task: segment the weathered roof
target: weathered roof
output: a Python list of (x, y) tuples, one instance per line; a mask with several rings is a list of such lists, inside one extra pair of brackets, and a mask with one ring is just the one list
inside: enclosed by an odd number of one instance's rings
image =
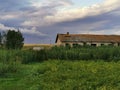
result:
[(57, 34), (56, 41), (55, 41), (57, 44), (58, 37), (60, 41), (63, 42), (112, 42), (110, 43), (120, 42), (120, 35), (100, 35), (86, 34)]

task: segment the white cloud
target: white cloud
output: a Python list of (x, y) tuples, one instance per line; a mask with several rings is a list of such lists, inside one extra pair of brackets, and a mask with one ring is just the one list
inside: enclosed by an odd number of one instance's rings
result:
[(1, 12), (0, 16), (0, 20), (6, 20), (19, 18), (21, 16), (22, 12), (15, 11), (17, 12)]
[(40, 32), (41, 31), (36, 30), (36, 27), (34, 27), (30, 29), (23, 28), (19, 28), (20, 31), (27, 34), (32, 34), (40, 36), (47, 36), (47, 35)]
[[(50, 16), (55, 16), (58, 11), (60, 10), (58, 10), (61, 6), (61, 8), (66, 7), (72, 5), (72, 2), (69, 0), (63, 0), (59, 1), (53, 0), (48, 0), (42, 1), (44, 0), (37, 2), (39, 1), (35, 2), (33, 0), (31, 1), (32, 3), (32, 7), (33, 5), (35, 9), (33, 10), (29, 11), (25, 11), (24, 14), (25, 17), (27, 17), (25, 21), (20, 24), (23, 26), (46, 26), (54, 23), (56, 21), (53, 19), (51, 20), (47, 18)], [(30, 12), (32, 11), (32, 13)]]
[[(40, 36), (45, 36), (47, 35), (40, 32), (38, 30), (37, 31), (35, 27), (34, 27), (30, 29), (24, 28), (19, 28), (20, 31), (24, 34), (32, 34), (35, 35), (33, 34)], [(5, 26), (5, 25), (0, 23), (0, 30), (4, 31), (11, 30), (19, 30), (17, 28)]]
[(10, 29), (13, 30), (17, 30), (13, 27), (8, 27), (3, 24), (0, 23), (0, 30), (6, 31)]
[(34, 1), (36, 0), (31, 0), (31, 2), (32, 6), (36, 7), (49, 6), (58, 6), (56, 5), (61, 6), (69, 6), (73, 4), (72, 1), (68, 0), (58, 0), (60, 1), (56, 0), (43, 0), (37, 1), (39, 0)]
[[(68, 7), (66, 6), (71, 6), (72, 8), (73, 2), (72, 4), (71, 0), (62, 0), (58, 1), (54, 0), (39, 0), (41, 1), (35, 0), (30, 0), (31, 4), (31, 6), (35, 6), (34, 7), (28, 10), (29, 9), (25, 10), (22, 10), (24, 11), (20, 10), (11, 12), (4, 12), (4, 13), (0, 15), (0, 20), (18, 19), (22, 19), (22, 21), (20, 25), (25, 26), (33, 26), (31, 27), (37, 26), (37, 27), (50, 25), (58, 22), (67, 21), (71, 21), (76, 19), (85, 18), (85, 17), (99, 15), (104, 13), (109, 12), (119, 7), (120, 7), (119, 2), (120, 4), (120, 0), (106, 0), (102, 3), (93, 5), (88, 7), (81, 8), (77, 8), (68, 10), (64, 9), (64, 10), (62, 9)], [(119, 15), (119, 14), (118, 10), (116, 13)]]
[(99, 15), (104, 13), (109, 12), (119, 7), (120, 7), (119, 3), (120, 5), (120, 0), (105, 0), (104, 3), (93, 5), (89, 7), (80, 8), (68, 10), (66, 11), (61, 10), (63, 11), (59, 11), (53, 16), (48, 16), (44, 18), (47, 18), (45, 19), (49, 21), (53, 20), (53, 22), (58, 22), (72, 20), (80, 18), (83, 18), (89, 16)]
[[(90, 16), (94, 16), (109, 12), (116, 9), (116, 8), (120, 7), (119, 2), (120, 4), (120, 0), (106, 0), (102, 3), (93, 5), (88, 7), (80, 8), (72, 9), (68, 10), (64, 9), (65, 10), (61, 9), (64, 8), (68, 5), (72, 5), (69, 0), (63, 0), (59, 1), (53, 0), (47, 0), (43, 2), (47, 4), (43, 4), (42, 6), (42, 2), (40, 6), (35, 11), (31, 13), (29, 12), (27, 12), (28, 17), (30, 17), (30, 18), (24, 21), (21, 25), (26, 26), (45, 26), (53, 24), (58, 22), (67, 21), (71, 21), (77, 19), (84, 18)], [(61, 6), (61, 5), (65, 7), (58, 8)], [(37, 6), (36, 4), (35, 6)]]

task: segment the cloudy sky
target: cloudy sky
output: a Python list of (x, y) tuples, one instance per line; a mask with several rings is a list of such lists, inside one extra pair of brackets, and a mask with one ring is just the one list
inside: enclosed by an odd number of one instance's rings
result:
[(56, 34), (59, 33), (64, 33), (68, 32), (78, 34), (116, 34), (120, 35), (120, 0), (0, 0), (0, 31), (6, 31), (9, 29), (20, 30), (23, 34), (25, 39), (25, 43), (53, 43), (55, 42)]

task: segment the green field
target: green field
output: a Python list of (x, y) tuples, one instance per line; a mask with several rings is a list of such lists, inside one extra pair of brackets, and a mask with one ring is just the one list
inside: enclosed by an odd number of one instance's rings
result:
[[(120, 90), (120, 62), (115, 63), (115, 62), (93, 61), (69, 61), (61, 60), (63, 61), (57, 60), (49, 60), (40, 63), (22, 64), (17, 62), (12, 64), (15, 69), (11, 69), (11, 68), (12, 67), (8, 66), (11, 71), (4, 72), (4, 76), (3, 74), (1, 74), (0, 79), (0, 90)], [(6, 67), (4, 66), (0, 65), (0, 70), (1, 70)]]
[(88, 46), (84, 47), (72, 47), (74, 48), (68, 47), (57, 47), (47, 48), (39, 51), (35, 51), (27, 49), (23, 50), (14, 50), (0, 49), (0, 90), (120, 90), (120, 47), (91, 47)]

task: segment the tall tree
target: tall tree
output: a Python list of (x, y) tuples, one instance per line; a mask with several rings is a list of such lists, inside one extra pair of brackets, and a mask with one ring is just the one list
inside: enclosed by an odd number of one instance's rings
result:
[(21, 49), (22, 48), (24, 43), (23, 44), (24, 40), (22, 33), (18, 30), (19, 31), (12, 30), (8, 30), (8, 32), (7, 32), (5, 37), (6, 37), (5, 45), (7, 49)]

